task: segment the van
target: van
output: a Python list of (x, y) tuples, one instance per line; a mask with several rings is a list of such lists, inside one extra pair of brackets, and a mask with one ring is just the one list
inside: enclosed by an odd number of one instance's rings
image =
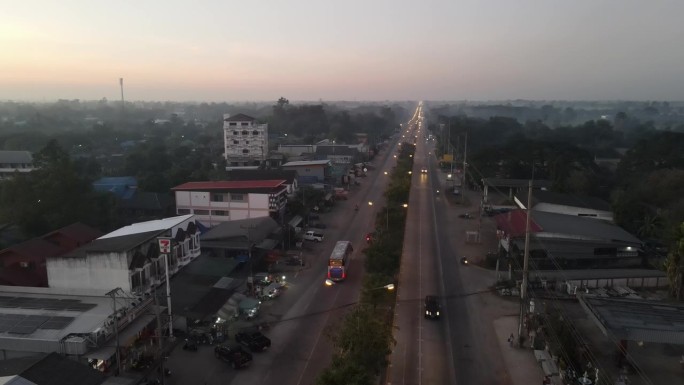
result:
[(324, 237), (323, 233), (311, 230), (308, 230), (304, 235), (303, 239), (310, 241), (322, 242), (324, 238)]

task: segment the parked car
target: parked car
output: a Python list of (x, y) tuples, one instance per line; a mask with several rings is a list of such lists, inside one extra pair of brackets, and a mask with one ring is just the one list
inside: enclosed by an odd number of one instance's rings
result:
[(441, 310), (441, 306), (437, 297), (432, 295), (425, 296), (425, 318), (430, 318), (432, 319), (439, 318), (441, 314), (440, 315)]
[(233, 368), (237, 369), (245, 367), (249, 365), (253, 359), (252, 355), (248, 352), (243, 349), (239, 346), (234, 346), (220, 345), (215, 347), (214, 351), (215, 357), (223, 361), (230, 363)]
[(260, 332), (258, 331), (248, 331), (244, 332), (240, 332), (236, 333), (235, 338), (236, 341), (253, 352), (261, 352), (267, 350), (271, 345), (271, 340)]
[(310, 241), (322, 242), (324, 238), (324, 234), (322, 232), (311, 230), (307, 230), (309, 231), (306, 231), (303, 237), (303, 239)]

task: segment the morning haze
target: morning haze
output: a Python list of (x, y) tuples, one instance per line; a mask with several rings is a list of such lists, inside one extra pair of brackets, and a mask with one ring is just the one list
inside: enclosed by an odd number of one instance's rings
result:
[(518, 99), (575, 100), (579, 99), (684, 100), (683, 51), (684, 26), (679, 18), (684, 12), (683, 1), (507, 1), (360, 1), (328, 2), (299, 0), (286, 2), (160, 1), (109, 3), (86, 1), (22, 1), (0, 7), (0, 45), (3, 57), (0, 61), (0, 98), (17, 100), (94, 99), (118, 97), (118, 78), (125, 77), (127, 97), (132, 100), (203, 100), (207, 101), (273, 100), (284, 93), (294, 100), (367, 100), (444, 99), (453, 100)]

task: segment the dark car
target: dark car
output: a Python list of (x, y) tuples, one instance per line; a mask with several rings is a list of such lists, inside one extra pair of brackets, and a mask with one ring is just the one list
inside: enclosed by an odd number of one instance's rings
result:
[(462, 219), (472, 219), (475, 217), (470, 213), (463, 213), (465, 214), (460, 214), (458, 217)]
[(271, 345), (271, 340), (258, 331), (249, 331), (245, 332), (240, 332), (236, 333), (235, 337), (235, 341), (246, 347), (253, 352), (259, 352), (267, 350)]
[(425, 318), (430, 318), (432, 319), (439, 318), (441, 314), (441, 306), (437, 297), (435, 296), (429, 295), (425, 297)]
[(248, 352), (243, 349), (239, 346), (234, 346), (220, 345), (215, 347), (214, 351), (215, 353), (215, 357), (226, 362), (230, 363), (233, 368), (237, 369), (245, 367), (249, 365), (253, 359), (252, 355)]

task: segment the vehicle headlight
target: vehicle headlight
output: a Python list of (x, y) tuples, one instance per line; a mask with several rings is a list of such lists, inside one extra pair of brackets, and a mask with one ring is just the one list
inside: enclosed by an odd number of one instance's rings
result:
[(439, 310), (438, 312), (437, 310), (436, 315), (439, 316), (440, 314)]
[(425, 314), (428, 315), (430, 315), (430, 312), (426, 310)]

